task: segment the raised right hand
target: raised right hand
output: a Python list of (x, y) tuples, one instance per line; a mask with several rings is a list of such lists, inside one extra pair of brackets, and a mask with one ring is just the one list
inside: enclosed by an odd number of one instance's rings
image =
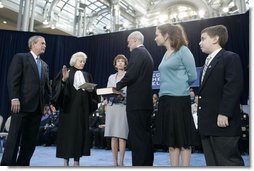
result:
[(63, 65), (62, 72), (63, 77), (62, 80), (63, 81), (65, 82), (69, 77), (69, 71), (65, 65)]

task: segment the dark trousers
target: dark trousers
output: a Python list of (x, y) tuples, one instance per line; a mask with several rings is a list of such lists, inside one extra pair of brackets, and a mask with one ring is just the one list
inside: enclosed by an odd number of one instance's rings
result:
[(132, 165), (135, 166), (152, 166), (153, 164), (154, 157), (153, 150), (152, 138), (151, 129), (151, 119), (152, 111), (148, 110), (139, 110), (137, 111), (127, 111), (127, 117), (129, 128), (129, 140), (132, 152)]
[[(1, 165), (4, 166), (29, 166), (30, 164), (30, 160), (34, 152), (36, 145), (39, 128), (40, 124), (41, 116), (41, 112), (39, 109), (35, 112), (29, 113), (22, 113), (12, 114), (11, 118), (11, 122), (9, 131), (2, 158)], [(17, 158), (17, 155), (19, 147), (20, 146), (19, 154)]]
[(106, 138), (104, 136), (104, 130), (106, 129), (102, 128), (95, 128), (94, 131), (94, 143), (95, 147), (102, 148), (106, 148)]
[(202, 136), (201, 139), (204, 153), (207, 166), (244, 166), (244, 162), (239, 151), (238, 146), (239, 137), (226, 137)]

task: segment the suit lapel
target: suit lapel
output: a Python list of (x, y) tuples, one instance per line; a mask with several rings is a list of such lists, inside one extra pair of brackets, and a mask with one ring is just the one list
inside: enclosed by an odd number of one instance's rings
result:
[[(201, 91), (203, 87), (206, 83), (210, 76), (214, 68), (217, 64), (220, 58), (220, 57), (222, 54), (224, 50), (220, 50), (222, 51), (218, 51), (220, 52), (218, 53), (217, 54), (213, 59), (209, 65), (206, 71), (205, 75), (203, 79), (203, 82), (201, 84), (200, 91)], [(203, 72), (203, 67), (202, 70), (202, 71), (200, 75), (201, 77)], [(201, 78), (200, 76), (200, 80), (201, 82)]]
[(36, 74), (38, 79), (39, 79), (39, 75), (36, 63), (32, 54), (30, 53), (28, 53), (28, 59), (31, 64), (33, 69), (35, 73), (35, 76)]

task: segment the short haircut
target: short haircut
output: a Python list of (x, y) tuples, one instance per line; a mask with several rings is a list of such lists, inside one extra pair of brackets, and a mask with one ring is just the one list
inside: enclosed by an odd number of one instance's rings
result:
[(157, 28), (164, 37), (167, 33), (168, 34), (171, 47), (172, 47), (177, 51), (179, 50), (181, 46), (185, 45), (186, 47), (188, 44), (188, 42), (186, 34), (182, 26), (179, 24), (173, 25), (175, 24), (162, 24), (164, 25), (157, 26)]
[(37, 35), (30, 37), (28, 41), (28, 46), (30, 50), (31, 50), (33, 43), (37, 43), (37, 42), (39, 38), (43, 38), (44, 40), (44, 37)]
[(114, 66), (116, 70), (116, 67), (115, 67), (118, 59), (123, 59), (125, 63), (125, 68), (123, 69), (126, 69), (128, 64), (128, 59), (124, 56), (126, 55), (120, 54), (119, 54), (114, 58), (113, 62), (113, 66)]
[(143, 34), (139, 31), (135, 31), (131, 33), (128, 37), (128, 39), (132, 38), (136, 38), (139, 42), (143, 44), (144, 42), (144, 38)]
[(87, 58), (87, 55), (83, 52), (77, 52), (75, 53), (71, 56), (70, 63), (69, 62), (70, 66), (74, 66), (78, 58), (83, 58), (85, 62)]
[(206, 33), (211, 37), (213, 37), (218, 36), (219, 38), (219, 45), (222, 47), (224, 47), (226, 44), (228, 40), (228, 33), (227, 28), (223, 25), (214, 25), (216, 26), (211, 26), (206, 28), (201, 31), (201, 34)]

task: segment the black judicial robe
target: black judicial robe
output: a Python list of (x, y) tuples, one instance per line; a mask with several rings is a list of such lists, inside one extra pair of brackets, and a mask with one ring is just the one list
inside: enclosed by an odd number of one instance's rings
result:
[[(57, 102), (61, 110), (59, 127), (57, 139), (56, 157), (63, 158), (75, 158), (83, 156), (87, 156), (90, 155), (90, 149), (89, 126), (89, 106), (90, 108), (89, 101), (91, 100), (89, 92), (81, 90), (82, 89), (77, 90), (73, 87), (74, 73), (79, 70), (71, 66), (69, 74), (69, 77), (65, 83), (63, 83), (60, 78), (56, 85)], [(91, 76), (87, 72), (82, 71), (86, 82), (92, 82)]]

